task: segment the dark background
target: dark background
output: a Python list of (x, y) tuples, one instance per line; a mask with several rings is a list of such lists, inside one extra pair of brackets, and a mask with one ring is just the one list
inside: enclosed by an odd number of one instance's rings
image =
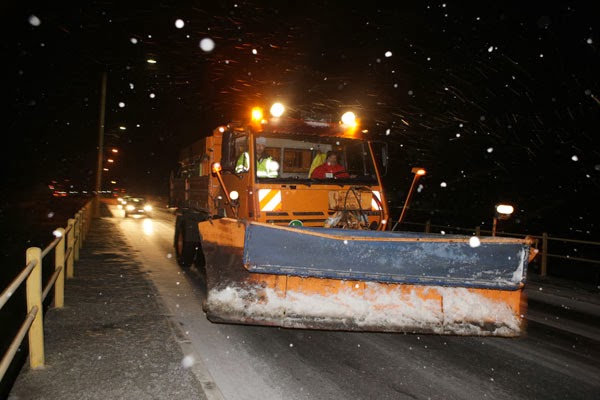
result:
[[(411, 166), (425, 167), (429, 173), (421, 179), (406, 220), (490, 229), (496, 202), (510, 202), (518, 207), (513, 217), (501, 225), (508, 231), (538, 234), (545, 230), (557, 235), (598, 240), (600, 155), (599, 139), (598, 36), (591, 2), (540, 1), (526, 2), (405, 2), (385, 6), (372, 1), (350, 6), (348, 2), (164, 1), (153, 4), (141, 1), (13, 2), (3, 3), (3, 51), (7, 121), (3, 136), (14, 144), (3, 146), (2, 156), (7, 206), (12, 199), (47, 193), (47, 182), (58, 180), (79, 189), (93, 189), (95, 184), (101, 75), (107, 71), (105, 146), (121, 149), (110, 172), (104, 176), (105, 187), (111, 178), (131, 192), (167, 195), (169, 172), (175, 168), (180, 148), (209, 133), (216, 125), (245, 117), (252, 104), (282, 100), (295, 109), (339, 114), (350, 107), (362, 118), (362, 127), (390, 144), (391, 167), (386, 180), (393, 211), (397, 215), (412, 181)], [(203, 37), (214, 40), (215, 49), (206, 53), (198, 44)], [(186, 23), (180, 30), (174, 25), (178, 17)], [(158, 61), (148, 65), (148, 57)]]

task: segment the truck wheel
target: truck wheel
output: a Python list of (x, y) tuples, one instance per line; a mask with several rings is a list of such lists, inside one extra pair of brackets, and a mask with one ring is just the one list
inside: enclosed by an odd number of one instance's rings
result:
[(175, 247), (176, 256), (178, 264), (183, 268), (189, 268), (194, 262), (195, 257), (196, 253), (196, 244), (190, 241), (186, 241), (185, 235), (183, 229), (178, 229), (177, 232)]

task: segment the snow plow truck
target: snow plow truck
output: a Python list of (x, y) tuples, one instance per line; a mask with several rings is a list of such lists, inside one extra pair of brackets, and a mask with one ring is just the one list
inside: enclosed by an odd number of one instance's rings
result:
[[(524, 288), (527, 265), (535, 250), (527, 239), (449, 235), (392, 230), (382, 177), (387, 167), (387, 145), (368, 138), (370, 133), (361, 130), (353, 114), (348, 114), (340, 121), (286, 117), (282, 104), (275, 104), (267, 118), (260, 109), (253, 109), (247, 120), (218, 127), (212, 133), (182, 151), (179, 169), (170, 179), (170, 205), (176, 209), (174, 247), (178, 263), (183, 269), (194, 265), (205, 277), (206, 293), (202, 307), (211, 322), (262, 325), (310, 329), (515, 337), (524, 333), (526, 302)], [(335, 152), (344, 174), (328, 174), (323, 180), (311, 177), (312, 169), (323, 163), (328, 152)], [(270, 164), (268, 174), (263, 170), (265, 158)]]

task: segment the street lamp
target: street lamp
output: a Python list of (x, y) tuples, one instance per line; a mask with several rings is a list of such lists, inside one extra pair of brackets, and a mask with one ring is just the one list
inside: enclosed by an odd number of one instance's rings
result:
[(514, 211), (514, 206), (507, 204), (497, 204), (495, 207), (495, 214), (493, 220), (492, 232), (492, 236), (496, 236), (496, 231), (497, 223), (498, 219), (503, 220), (509, 219)]
[(426, 170), (423, 168), (414, 167), (411, 171), (414, 175), (412, 183), (407, 197), (405, 202), (400, 216), (398, 220), (393, 227), (391, 231), (394, 231), (397, 225), (401, 223), (405, 215), (410, 203), (416, 184), (420, 177), (424, 176), (426, 174)]
[(94, 205), (94, 217), (100, 217), (99, 205), (102, 182), (103, 152), (104, 152), (105, 114), (106, 93), (107, 87), (107, 72), (103, 70), (101, 84), (101, 91), (99, 115), (98, 140), (97, 168), (95, 189), (96, 193)]
[(120, 152), (118, 148), (114, 147), (105, 147), (106, 150), (103, 159), (104, 161), (102, 170), (103, 172), (103, 178), (107, 178), (106, 181), (106, 185), (103, 184), (105, 190), (107, 189), (112, 191), (114, 194), (114, 186), (116, 185), (115, 176), (115, 172), (117, 171), (120, 160)]

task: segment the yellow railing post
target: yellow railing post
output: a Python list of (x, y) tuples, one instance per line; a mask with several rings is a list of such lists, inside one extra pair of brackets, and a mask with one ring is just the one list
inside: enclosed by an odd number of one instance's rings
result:
[(60, 269), (58, 277), (55, 283), (54, 300), (54, 306), (57, 308), (62, 308), (64, 305), (64, 280), (65, 272), (64, 274), (65, 266), (65, 237), (64, 239), (65, 232), (65, 228), (57, 228), (56, 231), (60, 238), (55, 249), (55, 269)]
[[(82, 209), (82, 233), (81, 231), (82, 242), (86, 240), (85, 239), (87, 235), (89, 222), (90, 220), (88, 215), (89, 213), (89, 207), (85, 206)], [(83, 247), (83, 242), (82, 245)]]
[(73, 267), (74, 259), (73, 251), (74, 253), (74, 219), (70, 218), (67, 225), (69, 232), (67, 236), (67, 250), (68, 254), (66, 265), (67, 263), (67, 278), (73, 278), (74, 274)]
[(30, 367), (33, 369), (43, 367), (45, 362), (44, 351), (43, 314), (41, 295), (42, 297), (42, 260), (41, 249), (36, 247), (31, 247), (26, 250), (26, 260), (27, 264), (33, 260), (36, 264), (26, 281), (26, 288), (27, 310), (29, 312), (36, 306), (38, 311), (33, 321), (28, 333), (29, 341), (29, 349)]
[(81, 236), (80, 238), (81, 232), (81, 214), (82, 213), (78, 212), (75, 214), (74, 235), (74, 261), (79, 261), (79, 252), (81, 244)]
[(544, 277), (547, 275), (547, 265), (548, 243), (548, 235), (545, 231), (542, 235), (542, 255), (541, 268), (540, 275)]

